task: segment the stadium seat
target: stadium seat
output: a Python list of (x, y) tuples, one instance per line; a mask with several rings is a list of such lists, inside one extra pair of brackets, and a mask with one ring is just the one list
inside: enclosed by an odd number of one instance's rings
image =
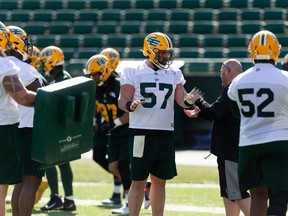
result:
[(229, 20), (231, 21), (222, 21), (218, 23), (218, 28), (217, 26), (218, 33), (223, 34), (237, 34), (240, 27), (239, 28), (239, 23), (237, 21), (233, 21)]
[(142, 22), (140, 21), (121, 21), (120, 24), (120, 33), (131, 34), (136, 33), (140, 33), (141, 25), (142, 27)]
[[(285, 34), (277, 34), (277, 38), (279, 42), (282, 46), (282, 48), (284, 47), (288, 47), (288, 42), (287, 35)], [(282, 49), (281, 53), (284, 51)]]
[(122, 20), (131, 21), (140, 21), (144, 19), (144, 15), (146, 12), (145, 10), (141, 9), (126, 9), (125, 12), (125, 18)]
[(75, 59), (71, 59), (70, 61), (66, 61), (65, 64), (64, 68), (69, 72), (72, 77), (82, 76), (84, 75), (83, 70), (84, 67), (86, 62), (82, 61), (75, 61)]
[(83, 59), (87, 59), (87, 60), (94, 55), (98, 54), (100, 50), (99, 47), (86, 47), (84, 48), (79, 48), (77, 52), (78, 53), (78, 57), (76, 58)]
[(191, 48), (195, 47), (199, 47), (200, 46), (199, 35), (195, 34), (180, 34), (177, 36), (179, 36), (177, 44), (179, 48), (189, 47)]
[(43, 0), (43, 9), (51, 9), (55, 10), (64, 9), (64, 4), (63, 2), (65, 1), (53, 0)]
[(165, 22), (161, 21), (151, 21), (147, 22), (144, 22), (144, 31), (147, 35), (148, 34), (152, 32), (161, 32), (166, 33)]
[(168, 28), (168, 32), (171, 33), (176, 34), (191, 33), (192, 29), (192, 25), (191, 21), (170, 21), (169, 24)]
[(285, 9), (281, 8), (265, 8), (263, 18), (263, 20), (267, 21), (268, 20), (284, 20), (285, 14), (287, 14), (287, 11)]
[(234, 8), (221, 8), (223, 9), (219, 9), (218, 17), (217, 19), (219, 22), (225, 20), (231, 20), (235, 21), (238, 20), (239, 14), (241, 11), (240, 9)]
[(53, 45), (54, 46), (58, 46), (59, 44), (59, 37), (55, 37), (55, 35), (37, 35), (35, 44), (38, 48), (43, 48), (47, 46)]
[(140, 9), (151, 9), (155, 8), (154, 4), (155, 4), (154, 0), (144, 0), (146, 1), (140, 0), (135, 0), (135, 8)]
[(86, 1), (80, 0), (68, 0), (66, 3), (65, 7), (67, 8), (65, 9), (77, 9), (77, 10), (81, 9), (85, 9), (86, 7)]
[(211, 34), (206, 34), (203, 39), (203, 47), (218, 47), (222, 46), (223, 48), (224, 42), (224, 35), (220, 34), (215, 34), (217, 35)]
[(82, 46), (85, 47), (102, 47), (103, 45), (103, 35), (86, 34), (84, 35), (83, 36), (83, 42)]
[(188, 74), (199, 73), (207, 73), (209, 72), (211, 67), (209, 63), (207, 62), (191, 62), (193, 63), (189, 63), (188, 68)]
[(191, 47), (180, 47), (179, 50), (179, 55), (178, 53), (179, 58), (198, 58), (199, 56), (199, 48)]
[(142, 59), (144, 58), (143, 54), (139, 47), (129, 47), (131, 48), (124, 49), (124, 51), (123, 55), (127, 58), (136, 59), (134, 58), (138, 59), (140, 58)]
[(115, 9), (121, 9), (125, 10), (131, 8), (132, 1), (130, 0), (112, 0), (112, 8)]
[(241, 33), (244, 34), (253, 34), (263, 29), (265, 24), (264, 22), (257, 20), (251, 20), (247, 21), (242, 21), (240, 25)]
[(229, 3), (228, 7), (229, 6), (231, 8), (248, 8), (248, 0), (230, 0)]
[(108, 10), (103, 10), (102, 13), (102, 20), (105, 21), (120, 21), (121, 19), (121, 9), (106, 9)]
[(109, 1), (105, 0), (90, 0), (90, 4), (89, 8), (92, 9), (97, 9), (101, 10), (104, 9), (108, 9), (109, 7)]
[(126, 47), (126, 41), (127, 35), (125, 34), (116, 35), (114, 34), (110, 34), (112, 35), (108, 35), (107, 39), (106, 43), (107, 42), (106, 46), (109, 47)]
[(215, 29), (215, 27), (213, 23), (214, 22), (208, 21), (196, 21), (198, 22), (194, 22), (193, 27), (193, 33), (200, 34), (210, 34), (214, 33)]
[(165, 9), (150, 9), (149, 11), (148, 9), (147, 20), (151, 21), (151, 20), (155, 21), (153, 20), (159, 20), (163, 21), (167, 20), (167, 10)]
[(275, 0), (275, 1), (274, 5), (275, 3), (275, 7), (281, 8), (285, 8), (288, 9), (287, 1), (279, 0)]
[(145, 37), (146, 37), (146, 35), (138, 34), (133, 34), (129, 35), (129, 36), (127, 40), (127, 46), (130, 47), (135, 47), (139, 48), (143, 46), (143, 42)]
[(50, 22), (48, 27), (49, 33), (50, 34), (68, 34), (72, 25), (72, 23), (68, 21), (52, 21), (54, 22)]
[(45, 34), (45, 33), (47, 29), (48, 24), (47, 22), (39, 21), (29, 21), (31, 22), (27, 22), (24, 29), (27, 33), (29, 35), (34, 35)]
[(49, 22), (53, 20), (54, 18), (55, 11), (51, 9), (45, 9), (41, 10), (34, 10), (33, 13), (33, 19), (31, 20), (36, 21), (44, 21)]
[(204, 3), (204, 7), (207, 8), (215, 8), (213, 9), (223, 8), (225, 7), (224, 2), (223, 0), (216, 0), (218, 1), (212, 0), (205, 0)]
[(245, 71), (253, 66), (253, 63), (251, 62), (242, 62), (241, 65), (242, 63), (242, 67), (243, 71)]
[(176, 0), (161, 0), (160, 2), (159, 0), (158, 7), (160, 8), (169, 9), (173, 9), (173, 10), (177, 8), (179, 8), (180, 5), (178, 5), (178, 1)]
[(271, 4), (273, 0), (254, 0), (250, 3), (252, 3), (252, 7), (255, 8), (266, 8), (264, 9), (269, 8), (273, 5)]
[(78, 48), (80, 39), (81, 38), (80, 35), (72, 34), (74, 35), (67, 35), (61, 34), (59, 38), (59, 46), (62, 47), (71, 47)]
[(180, 20), (178, 21), (191, 21), (192, 19), (192, 13), (193, 15), (192, 11), (194, 10), (188, 9), (178, 9), (174, 10), (171, 10), (171, 14), (170, 19), (172, 21)]
[(248, 47), (231, 47), (229, 50), (228, 55), (227, 53), (227, 58), (249, 58)]
[(262, 11), (260, 8), (255, 8), (251, 9), (242, 9), (240, 15), (241, 20), (252, 20), (257, 21), (255, 20), (260, 20), (262, 19), (261, 15)]
[(249, 42), (251, 38), (250, 39), (249, 35), (241, 34), (229, 34), (228, 36), (227, 34), (227, 38), (226, 42), (225, 47), (229, 48), (234, 47), (248, 47)]
[(29, 0), (22, 0), (21, 5), (22, 5), (22, 9), (37, 10), (41, 9), (41, 1)]
[(81, 21), (97, 21), (99, 20), (98, 16), (99, 12), (99, 10), (91, 9), (81, 9), (83, 10), (78, 10), (78, 20)]
[(75, 21), (73, 24), (73, 33), (76, 34), (90, 34), (94, 33), (94, 29), (95, 23), (92, 21)]
[(32, 15), (29, 10), (12, 10), (11, 12), (10, 21), (19, 21), (26, 22), (30, 21), (30, 20), (32, 17)]
[(205, 47), (205, 51), (203, 57), (206, 58), (224, 58), (226, 57), (224, 51), (223, 47), (219, 46), (220, 47)]
[(205, 8), (201, 9), (194, 10), (193, 17), (193, 19), (194, 21), (203, 20), (211, 21), (213, 18), (214, 10), (212, 9), (206, 8), (204, 9)]
[(8, 17), (9, 17), (11, 13), (6, 11), (7, 10), (0, 10), (0, 21), (4, 22), (7, 21), (8, 21)]
[(288, 27), (288, 22), (286, 21), (278, 20), (280, 21), (274, 20), (268, 20), (266, 21), (266, 25), (265, 29), (270, 31), (274, 33), (275, 34), (281, 34), (285, 33)]
[(117, 28), (119, 24), (117, 21), (98, 21), (96, 25), (97, 25), (97, 33), (104, 34), (111, 34), (116, 33), (117, 29)]
[(14, 10), (19, 9), (19, 5), (18, 2), (20, 1), (16, 0), (1, 0), (0, 3), (0, 9), (3, 10)]
[(76, 12), (78, 12), (74, 9), (70, 9), (66, 10), (68, 9), (62, 10), (63, 9), (59, 10), (56, 10), (55, 19), (55, 20), (60, 21), (73, 21), (75, 20)]
[(202, 7), (200, 3), (200, 0), (182, 0), (181, 3), (181, 7), (184, 8), (193, 9), (200, 8)]
[(69, 47), (71, 48), (63, 47), (60, 46), (63, 51), (64, 55), (65, 61), (69, 61), (70, 59), (74, 58), (75, 50), (77, 49), (73, 48)]

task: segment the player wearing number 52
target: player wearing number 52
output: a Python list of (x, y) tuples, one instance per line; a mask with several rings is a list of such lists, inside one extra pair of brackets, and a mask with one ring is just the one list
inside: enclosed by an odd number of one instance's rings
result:
[[(262, 30), (254, 35), (249, 45), (249, 49), (252, 60), (255, 65), (236, 77), (232, 82), (228, 91), (228, 96), (231, 100), (231, 104), (234, 110), (240, 114), (241, 121), (240, 130), (239, 157), (239, 183), (242, 190), (250, 190), (251, 194), (251, 206), (250, 215), (286, 215), (288, 195), (288, 125), (288, 73), (275, 67), (279, 56), (281, 47), (275, 35), (269, 31)], [(267, 199), (269, 196), (269, 206), (267, 211)]]
[(171, 67), (174, 57), (174, 52), (171, 40), (167, 35), (159, 32), (155, 32), (150, 34), (144, 39), (143, 54), (147, 59), (136, 66), (128, 66), (124, 68), (121, 77), (121, 86), (118, 104), (120, 108), (129, 113), (129, 120), (130, 138), (129, 142), (132, 185), (129, 192), (128, 204), (130, 216), (135, 216), (139, 215), (140, 210), (144, 194), (144, 189), (147, 179), (150, 173), (151, 183), (150, 199), (152, 210), (152, 215), (163, 215), (165, 202), (165, 188), (166, 180), (171, 179), (177, 175), (175, 160), (175, 155), (173, 138), (174, 122), (174, 99), (183, 108), (189, 107), (192, 103), (190, 95), (185, 94), (184, 84), (185, 80), (180, 69)]

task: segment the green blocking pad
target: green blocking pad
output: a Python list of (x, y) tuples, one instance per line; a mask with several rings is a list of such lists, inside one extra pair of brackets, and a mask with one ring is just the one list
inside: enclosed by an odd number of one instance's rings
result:
[(35, 111), (33, 131), (32, 151), (31, 153), (32, 159), (37, 161), (42, 164), (41, 168), (52, 166), (68, 162), (80, 158), (82, 153), (84, 153), (90, 150), (92, 146), (93, 128), (93, 119), (95, 107), (95, 83), (92, 79), (84, 77), (77, 77), (44, 87), (38, 90), (35, 102)]

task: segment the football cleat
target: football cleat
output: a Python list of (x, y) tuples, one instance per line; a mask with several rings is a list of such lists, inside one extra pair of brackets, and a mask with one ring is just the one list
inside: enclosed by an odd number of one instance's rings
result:
[(64, 206), (60, 196), (52, 195), (51, 196), (50, 201), (44, 206), (40, 208), (43, 211), (58, 210), (63, 210)]
[(129, 210), (128, 205), (126, 202), (121, 208), (117, 209), (111, 211), (112, 214), (125, 215), (129, 215)]
[(103, 200), (102, 203), (104, 205), (121, 205), (121, 198), (120, 196), (122, 195), (114, 193), (111, 198)]

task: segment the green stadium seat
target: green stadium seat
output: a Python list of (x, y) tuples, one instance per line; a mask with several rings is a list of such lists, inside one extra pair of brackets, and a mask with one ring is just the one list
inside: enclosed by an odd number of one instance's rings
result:
[(193, 9), (200, 8), (202, 7), (200, 3), (200, 0), (182, 0), (181, 3), (181, 7), (184, 8)]
[(164, 22), (162, 21), (148, 21), (150, 22), (145, 22), (144, 27), (144, 31), (147, 35), (148, 34), (152, 32), (161, 32), (166, 33), (164, 26), (165, 26)]
[[(279, 42), (282, 46), (282, 48), (287, 47), (288, 47), (288, 42), (287, 35), (285, 34), (277, 34), (277, 38)], [(281, 54), (283, 51), (282, 49)]]
[(78, 60), (76, 61), (75, 59), (71, 59), (68, 63), (68, 61), (66, 61), (64, 68), (69, 72), (72, 77), (83, 76), (84, 74), (83, 69), (85, 66), (86, 60), (85, 62), (83, 61), (78, 61)]
[(75, 21), (73, 24), (73, 33), (76, 34), (90, 34), (94, 33), (94, 29), (95, 23), (92, 21)]
[(248, 0), (230, 0), (229, 3), (229, 7), (232, 8), (248, 8)]
[(179, 49), (179, 55), (178, 53), (179, 58), (198, 58), (199, 56), (199, 49), (194, 47), (182, 47), (180, 48)]
[(29, 0), (22, 0), (21, 5), (22, 3), (22, 9), (36, 10), (41, 9), (41, 1)]
[(279, 0), (275, 0), (274, 5), (275, 3), (275, 7), (282, 8), (286, 8), (287, 10), (288, 6), (288, 5), (287, 1)]
[(126, 41), (127, 35), (125, 34), (116, 35), (114, 34), (110, 34), (112, 35), (108, 35), (107, 39), (107, 43), (106, 46), (111, 47), (126, 47)]
[(167, 10), (165, 9), (150, 9), (149, 11), (148, 9), (147, 20), (151, 21), (149, 20), (159, 20), (163, 21), (167, 20)]
[(18, 5), (19, 1), (17, 0), (1, 0), (0, 3), (0, 9), (3, 10), (14, 10), (19, 9), (19, 3)]
[(287, 12), (285, 9), (281, 8), (265, 8), (263, 18), (263, 20), (267, 21), (268, 20), (284, 20), (284, 16)]
[(234, 21), (238, 20), (239, 12), (240, 14), (241, 10), (236, 8), (223, 8), (219, 9), (218, 17), (218, 21), (229, 20), (234, 20)]
[(257, 8), (263, 8), (267, 9), (265, 8), (270, 8), (272, 5), (272, 1), (275, 1), (273, 0), (253, 0), (252, 3), (252, 7)]
[(82, 46), (86, 48), (87, 47), (102, 47), (103, 45), (103, 35), (86, 34), (84, 35), (83, 36), (83, 42)]
[(200, 20), (204, 20), (211, 21), (213, 18), (214, 10), (212, 9), (206, 8), (204, 9), (205, 8), (201, 9), (194, 10), (193, 16), (193, 20), (197, 21)]
[(214, 24), (212, 23), (214, 22), (208, 21), (196, 21), (198, 22), (194, 22), (193, 27), (193, 33), (200, 34), (212, 34), (214, 32), (215, 28)]
[(65, 5), (67, 9), (77, 9), (77, 10), (81, 9), (85, 9), (86, 7), (86, 1), (80, 0), (69, 0), (65, 3), (67, 4)]
[(68, 34), (70, 30), (72, 23), (68, 21), (52, 21), (54, 22), (50, 22), (48, 27), (49, 33), (50, 34)]
[(63, 51), (64, 55), (64, 56), (65, 61), (68, 61), (74, 57), (75, 51), (77, 49), (73, 48), (69, 47), (70, 48), (66, 47), (62, 47), (60, 46)]
[(130, 34), (127, 40), (127, 46), (130, 47), (135, 47), (139, 48), (143, 46), (144, 39), (146, 36), (147, 35), (137, 34)]
[(179, 8), (178, 1), (176, 0), (163, 0), (159, 1), (159, 6), (157, 7), (161, 8), (170, 9), (174, 9)]
[(192, 15), (193, 15), (192, 11), (194, 10), (188, 9), (178, 9), (174, 10), (171, 10), (171, 14), (170, 19), (172, 21), (180, 20), (178, 21), (188, 21), (192, 20)]
[(240, 15), (241, 19), (244, 20), (261, 20), (261, 16), (262, 10), (259, 8), (254, 8), (252, 9), (242, 9)]
[(151, 9), (155, 8), (155, 1), (153, 0), (144, 0), (146, 1), (140, 0), (135, 0), (135, 8), (140, 9)]
[(249, 58), (248, 47), (232, 47), (231, 49), (230, 47), (228, 54), (227, 53), (227, 58)]
[(43, 9), (51, 9), (55, 10), (64, 9), (64, 1), (54, 0), (43, 0)]
[(74, 9), (70, 9), (66, 10), (68, 9), (62, 10), (62, 9), (60, 10), (56, 10), (55, 19), (55, 20), (60, 21), (74, 21), (76, 19), (75, 16), (75, 15), (77, 11)]
[(224, 58), (226, 57), (224, 51), (223, 52), (223, 47), (205, 47), (205, 51), (203, 57), (206, 58)]
[(86, 47), (84, 48), (79, 48), (77, 52), (78, 53), (78, 57), (76, 58), (83, 59), (87, 59), (87, 60), (94, 55), (98, 54), (100, 50), (99, 47)]
[(78, 10), (78, 20), (81, 21), (97, 21), (99, 20), (98, 16), (99, 12), (99, 10), (91, 9), (81, 9), (83, 10)]
[(61, 48), (64, 47), (71, 47), (78, 48), (79, 44), (80, 44), (79, 42), (81, 37), (80, 36), (75, 34), (71, 35), (67, 35), (61, 34), (59, 38), (59, 45)]
[(274, 33), (275, 34), (281, 34), (285, 33), (288, 28), (288, 23), (281, 20), (277, 21), (278, 20), (268, 20), (266, 21), (266, 25), (265, 29), (270, 31)]
[(241, 25), (241, 32), (244, 34), (254, 34), (259, 31), (263, 29), (263, 27), (264, 23), (258, 20), (259, 21), (252, 20), (254, 21), (251, 20), (247, 21), (242, 21), (240, 27)]
[(53, 17), (55, 12), (53, 11), (55, 10), (49, 9), (44, 9), (42, 10), (34, 10), (33, 13), (33, 19), (31, 20), (38, 21), (44, 21), (49, 22), (53, 20), (54, 19)]
[(222, 46), (223, 48), (224, 42), (224, 35), (220, 34), (208, 34), (204, 36), (203, 41), (203, 47), (218, 47)]
[(47, 46), (53, 45), (54, 46), (58, 46), (59, 44), (59, 38), (54, 35), (37, 35), (35, 42), (34, 42), (37, 47), (40, 48), (40, 47), (43, 48)]
[(102, 20), (105, 21), (120, 21), (121, 19), (121, 9), (106, 9), (108, 10), (103, 10), (102, 13)]
[(169, 23), (168, 32), (170, 33), (177, 34), (190, 33), (192, 28), (192, 26), (191, 22), (183, 21), (170, 21)]
[(90, 0), (90, 7), (88, 8), (93, 9), (98, 9), (100, 10), (109, 8), (109, 1), (105, 0)]
[(47, 22), (39, 21), (29, 21), (31, 22), (27, 22), (24, 29), (28, 35), (34, 35), (45, 34), (45, 33), (47, 29), (48, 24)]
[(111, 34), (116, 33), (116, 28), (118, 27), (119, 23), (120, 22), (114, 21), (100, 21), (98, 22), (97, 23), (97, 33), (104, 34)]
[(132, 1), (130, 0), (112, 0), (112, 8), (115, 9), (121, 9), (125, 10), (131, 8)]
[(236, 47), (248, 47), (249, 42), (250, 38), (251, 37), (247, 37), (250, 35), (240, 34), (229, 34), (228, 36), (227, 34), (226, 46), (227, 48)]
[(238, 29), (239, 25), (237, 21), (221, 21), (220, 23), (219, 21), (218, 29), (218, 33), (223, 34), (236, 34), (238, 33)]
[(126, 9), (125, 12), (125, 16), (124, 20), (128, 21), (132, 20), (130, 21), (140, 21), (144, 19), (145, 10), (141, 9)]
[(242, 63), (242, 67), (243, 71), (245, 71), (253, 66), (253, 63), (251, 62), (242, 62), (241, 65)]
[(0, 21), (2, 21), (3, 22), (8, 21), (8, 16), (7, 15), (11, 13), (9, 12), (8, 12), (5, 10), (0, 10)]
[(125, 33), (127, 34), (140, 33), (140, 31), (142, 23), (141, 21), (121, 21), (120, 24), (120, 31), (122, 34)]
[(205, 0), (204, 3), (204, 7), (207, 8), (215, 8), (213, 9), (223, 8), (225, 7), (224, 2), (224, 0), (216, 0), (218, 1), (212, 0)]
[(210, 67), (211, 67), (208, 62), (192, 62), (191, 64), (190, 62), (188, 66), (189, 74), (196, 73), (208, 73), (210, 71)]
[(180, 34), (178, 35), (179, 37), (178, 42), (177, 44), (179, 48), (188, 47), (199, 47), (200, 43), (199, 39), (199, 35), (195, 34)]
[(142, 59), (144, 58), (143, 53), (140, 49), (141, 48), (135, 47), (130, 47), (132, 48), (125, 49), (124, 53), (123, 55), (127, 58), (133, 59), (137, 59), (141, 58)]
[(12, 10), (11, 12), (10, 21), (19, 21), (26, 22), (30, 21), (30, 20), (32, 17), (32, 15), (29, 10)]

